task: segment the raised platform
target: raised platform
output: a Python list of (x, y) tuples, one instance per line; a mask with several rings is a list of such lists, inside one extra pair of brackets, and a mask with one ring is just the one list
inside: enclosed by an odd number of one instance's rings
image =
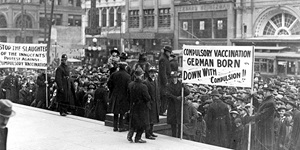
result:
[[(156, 133), (167, 135), (171, 136), (171, 126), (167, 124), (167, 117), (165, 116), (159, 116), (159, 123), (154, 125), (153, 131)], [(106, 115), (105, 126), (113, 127), (113, 115), (114, 114), (110, 113)], [(125, 127), (128, 127), (128, 124), (125, 123)]]

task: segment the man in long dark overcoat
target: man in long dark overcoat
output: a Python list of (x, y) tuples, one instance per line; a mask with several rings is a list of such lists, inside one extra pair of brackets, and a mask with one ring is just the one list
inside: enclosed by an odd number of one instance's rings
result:
[(11, 72), (7, 77), (6, 76), (2, 85), (3, 91), (5, 92), (6, 98), (7, 99), (8, 99), (15, 103), (18, 103), (19, 89), (20, 91), (19, 86), (19, 81), (15, 73), (16, 72)]
[[(40, 74), (37, 78), (36, 84), (38, 85), (37, 91), (36, 94), (36, 101), (38, 102), (37, 105), (38, 108), (46, 108), (46, 84), (47, 86), (46, 81), (46, 74), (42, 70)], [(48, 75), (48, 81), (47, 79), (48, 83), (50, 81), (50, 77)], [(49, 98), (49, 95), (48, 96)]]
[(153, 134), (153, 125), (159, 122), (159, 118), (160, 100), (160, 93), (159, 89), (156, 75), (158, 71), (157, 71), (155, 67), (150, 67), (149, 72), (149, 76), (144, 82), (145, 85), (147, 85), (148, 91), (151, 98), (150, 105), (151, 103), (151, 108), (149, 111), (150, 127), (148, 131), (146, 131), (146, 138), (149, 139), (155, 139), (156, 135)]
[(207, 140), (208, 144), (224, 147), (229, 147), (229, 137), (231, 129), (229, 128), (231, 127), (230, 120), (230, 115), (229, 110), (226, 104), (221, 100), (220, 99), (221, 96), (217, 90), (213, 90), (210, 94), (213, 100), (213, 102), (209, 107), (207, 111), (207, 127), (208, 131), (207, 136)]
[(59, 111), (61, 116), (66, 116), (67, 114), (68, 108), (75, 106), (75, 99), (74, 101), (75, 95), (75, 91), (74, 86), (71, 82), (70, 77), (70, 71), (68, 66), (67, 65), (67, 55), (65, 54), (63, 54), (61, 58), (61, 62), (60, 66), (56, 69), (55, 80), (55, 81), (57, 84), (57, 100), (59, 104)]
[(276, 111), (276, 105), (274, 101), (273, 90), (273, 89), (269, 87), (265, 87), (267, 88), (264, 88), (264, 100), (259, 107), (256, 114), (254, 116), (255, 125), (254, 129), (255, 131), (254, 144), (250, 144), (254, 146), (250, 149), (257, 150), (273, 150), (273, 149), (275, 145), (274, 138), (274, 119)]
[(172, 50), (172, 47), (170, 46), (166, 46), (163, 48), (163, 52), (161, 55), (159, 59), (159, 70), (158, 75), (159, 87), (161, 90), (161, 103), (160, 114), (164, 114), (167, 109), (167, 103), (166, 90), (168, 82), (168, 79), (170, 79), (171, 70), (170, 65), (169, 58), (171, 54)]
[[(169, 85), (168, 83), (166, 95), (167, 96), (168, 104), (167, 119), (167, 123), (171, 125), (172, 135), (174, 137), (178, 137), (179, 139), (181, 132), (181, 114), (182, 94), (182, 82), (179, 81), (177, 72), (172, 72), (171, 75), (171, 81)], [(187, 87), (184, 86), (184, 96), (186, 96), (190, 94), (190, 92)], [(185, 119), (183, 123), (189, 123)]]
[(136, 143), (146, 143), (146, 141), (141, 139), (144, 130), (147, 130), (149, 127), (149, 109), (151, 109), (151, 105), (150, 104), (151, 98), (148, 92), (148, 88), (147, 87), (142, 81), (144, 73), (144, 71), (139, 67), (138, 67), (134, 74), (135, 76), (135, 80), (130, 83), (128, 87), (129, 91), (130, 107), (130, 128), (127, 137), (128, 141), (133, 142), (132, 138), (135, 131), (136, 131), (135, 140)]
[(128, 85), (131, 81), (131, 77), (127, 72), (125, 69), (126, 65), (127, 65), (126, 62), (120, 62), (119, 65), (119, 70), (111, 75), (108, 81), (107, 85), (110, 91), (109, 95), (110, 103), (110, 111), (114, 114), (113, 127), (113, 131), (117, 131), (119, 130), (120, 132), (125, 131), (124, 126), (124, 122), (123, 117), (125, 113), (129, 110), (128, 91)]
[(288, 105), (292, 107), (293, 119), (293, 125), (291, 133), (291, 139), (288, 144), (288, 149), (291, 150), (296, 150), (300, 149), (300, 110), (299, 112), (298, 107), (295, 101), (288, 101), (287, 104)]

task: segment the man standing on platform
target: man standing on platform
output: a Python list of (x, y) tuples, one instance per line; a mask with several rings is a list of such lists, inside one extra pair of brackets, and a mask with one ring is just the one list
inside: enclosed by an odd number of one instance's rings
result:
[(68, 66), (67, 65), (67, 55), (65, 54), (63, 54), (61, 58), (61, 65), (56, 69), (55, 80), (55, 81), (57, 85), (57, 100), (59, 104), (59, 111), (61, 116), (66, 116), (67, 114), (67, 110), (69, 107), (70, 106), (75, 106), (75, 100), (74, 102), (75, 94), (75, 89), (73, 85), (72, 83), (71, 85), (70, 75), (70, 71)]
[(130, 128), (128, 133), (127, 136), (127, 140), (131, 142), (133, 142), (132, 138), (135, 131), (136, 131), (135, 139), (135, 143), (146, 143), (146, 141), (141, 139), (144, 130), (148, 130), (149, 126), (149, 111), (151, 108), (150, 102), (151, 100), (150, 94), (149, 96), (147, 85), (143, 84), (143, 78), (144, 72), (139, 66), (135, 71), (134, 76), (135, 74), (135, 80), (130, 83), (128, 87), (129, 91), (130, 107), (130, 125), (129, 123)]
[(161, 105), (160, 114), (162, 115), (166, 115), (167, 107), (167, 103), (166, 90), (168, 82), (168, 79), (170, 79), (171, 70), (170, 65), (169, 58), (172, 52), (172, 47), (170, 46), (164, 46), (163, 51), (159, 59), (159, 69), (158, 76), (159, 86), (161, 90)]
[(129, 110), (128, 91), (128, 85), (131, 81), (131, 76), (127, 73), (126, 69), (127, 63), (125, 62), (121, 62), (117, 65), (119, 66), (119, 70), (118, 71), (111, 74), (107, 84), (108, 87), (110, 92), (109, 95), (110, 102), (109, 107), (110, 111), (114, 114), (113, 127), (113, 131), (118, 131), (120, 132), (125, 131), (124, 125), (124, 121), (123, 117), (125, 113)]
[(12, 105), (13, 103), (9, 100), (3, 99), (1, 100), (0, 101), (0, 150), (6, 150), (7, 146), (6, 147), (7, 142), (8, 128), (6, 126), (8, 122), (9, 118), (15, 115), (15, 111), (12, 110)]
[(150, 126), (149, 130), (146, 131), (146, 139), (155, 139), (156, 135), (153, 134), (153, 125), (159, 122), (159, 117), (160, 99), (160, 92), (158, 87), (157, 76), (157, 69), (154, 67), (150, 67), (149, 72), (149, 76), (144, 82), (145, 85), (147, 85), (148, 91), (151, 98), (150, 105), (151, 103), (151, 108), (149, 111), (149, 118)]

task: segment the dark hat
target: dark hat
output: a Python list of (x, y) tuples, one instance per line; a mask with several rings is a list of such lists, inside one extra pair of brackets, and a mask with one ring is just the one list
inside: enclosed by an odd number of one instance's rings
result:
[(144, 74), (144, 71), (140, 68), (142, 67), (139, 67), (135, 70), (134, 75), (136, 76), (140, 76)]
[(291, 105), (292, 106), (296, 108), (298, 108), (298, 106), (296, 102), (294, 101), (287, 101), (286, 103)]
[(4, 117), (11, 117), (15, 115), (15, 111), (12, 110), (12, 107), (13, 103), (9, 100), (5, 99), (1, 99), (0, 102), (0, 115)]
[(220, 97), (221, 96), (218, 91), (219, 90), (214, 90), (209, 94), (212, 96), (216, 96)]
[(170, 56), (174, 58), (177, 56), (173, 53), (172, 52)]
[(164, 51), (168, 51), (168, 52), (172, 53), (173, 48), (171, 46), (167, 45), (165, 45), (163, 49)]
[(149, 72), (156, 72), (157, 74), (158, 70), (155, 68), (157, 67), (152, 66), (149, 68)]
[(126, 52), (122, 52), (120, 55), (120, 59), (128, 59), (128, 54)]
[(62, 60), (67, 60), (68, 56), (67, 58), (67, 54), (63, 54), (61, 57)]
[(120, 52), (116, 49), (112, 49), (111, 51), (110, 49), (110, 54), (114, 53), (114, 52), (118, 54), (116, 55), (120, 55)]
[(290, 111), (288, 111), (284, 113), (284, 116), (293, 116), (293, 113)]
[(268, 87), (264, 87), (263, 90), (264, 90), (272, 92), (275, 90), (271, 87), (269, 85)]
[(139, 56), (138, 60), (139, 62), (143, 62), (147, 61), (146, 54), (147, 53), (140, 53)]
[(178, 77), (178, 73), (176, 71), (172, 71), (170, 75), (172, 79), (173, 78)]

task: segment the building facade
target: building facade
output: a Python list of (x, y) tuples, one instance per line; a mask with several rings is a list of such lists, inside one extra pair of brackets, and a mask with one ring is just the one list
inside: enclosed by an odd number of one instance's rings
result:
[(174, 45), (175, 49), (182, 49), (183, 44), (190, 45), (231, 45), (230, 39), (235, 38), (235, 8), (234, 10), (235, 3), (231, 0), (207, 0), (203, 1), (191, 0), (175, 0), (174, 4), (175, 6), (175, 27), (174, 34), (175, 36), (174, 41), (175, 41)]
[(126, 7), (126, 11), (127, 21), (125, 37), (126, 41), (126, 47), (128, 51), (137, 52), (159, 52), (164, 45), (169, 45), (173, 46), (174, 40), (174, 7), (173, 0), (127, 0)]
[[(124, 43), (125, 23), (126, 20), (125, 15), (125, 0), (105, 0), (97, 1), (99, 0), (94, 1), (96, 6), (96, 12), (91, 12), (91, 5), (93, 1), (87, 0), (82, 4), (82, 8), (85, 12), (82, 18), (83, 22), (82, 27), (82, 37), (84, 40), (86, 56), (87, 58), (85, 63), (97, 65), (102, 64), (106, 62), (109, 55), (109, 51), (112, 49), (116, 49), (120, 51), (124, 51)], [(95, 35), (91, 35), (87, 34), (86, 29), (92, 26), (92, 21), (93, 15), (95, 15), (96, 20), (94, 26), (101, 28), (101, 33)], [(94, 47), (98, 47), (94, 50), (89, 47)]]
[(272, 1), (260, 0), (236, 0), (236, 37), (230, 41), (236, 46), (243, 45), (255, 45), (256, 52), (255, 55), (255, 71), (267, 75), (299, 76), (300, 74), (300, 2), (296, 0), (289, 0), (285, 1), (277, 0)]
[[(51, 0), (23, 0), (23, 4), (21, 0), (0, 0), (0, 42), (17, 43), (45, 43), (47, 40), (48, 34), (48, 23), (50, 18), (51, 4)], [(61, 53), (71, 53), (72, 49), (78, 49), (78, 46), (82, 48), (81, 33), (81, 23), (82, 25), (81, 17), (82, 13), (81, 4), (81, 0), (55, 0), (53, 20), (52, 22), (53, 26), (53, 36), (51, 37), (52, 41), (51, 40), (52, 45), (60, 45), (51, 47), (50, 56), (52, 60), (56, 56), (60, 56)]]

